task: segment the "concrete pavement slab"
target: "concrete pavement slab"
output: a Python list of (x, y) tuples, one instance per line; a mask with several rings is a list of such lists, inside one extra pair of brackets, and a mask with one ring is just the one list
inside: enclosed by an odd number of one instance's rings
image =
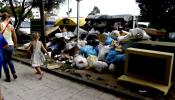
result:
[(0, 79), (0, 83), (3, 89), (4, 93), (5, 100), (120, 100), (121, 97), (117, 97), (113, 96), (112, 95), (90, 87), (84, 84), (80, 84), (76, 82), (65, 79), (58, 76), (53, 75), (49, 73), (45, 72), (44, 76), (42, 80), (38, 80), (37, 77), (37, 76), (34, 72), (35, 70), (30, 67), (29, 66), (18, 62), (14, 62), (18, 77), (18, 79), (17, 80), (11, 79), (13, 80), (9, 83), (4, 81), (3, 79), (5, 78), (4, 73), (5, 72), (1, 72), (3, 73), (2, 79)]

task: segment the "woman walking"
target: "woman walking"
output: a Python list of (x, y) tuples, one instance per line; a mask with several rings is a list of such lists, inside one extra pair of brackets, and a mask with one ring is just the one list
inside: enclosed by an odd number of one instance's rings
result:
[(2, 67), (4, 59), (3, 52), (3, 48), (7, 48), (8, 46), (7, 42), (3, 36), (4, 35), (0, 34), (0, 79), (2, 75), (1, 73), (2, 71)]
[(10, 16), (9, 14), (5, 12), (6, 13), (3, 13), (1, 18), (2, 22), (0, 24), (0, 30), (4, 37), (8, 43), (8, 48), (3, 49), (4, 53), (4, 62), (3, 64), (4, 70), (6, 77), (5, 81), (9, 82), (11, 81), (10, 77), (9, 68), (10, 68), (12, 74), (15, 80), (16, 78), (17, 80), (17, 77), (14, 65), (12, 60), (13, 50), (14, 52), (14, 47), (17, 47), (17, 39), (15, 30), (12, 24), (8, 23), (10, 22)]

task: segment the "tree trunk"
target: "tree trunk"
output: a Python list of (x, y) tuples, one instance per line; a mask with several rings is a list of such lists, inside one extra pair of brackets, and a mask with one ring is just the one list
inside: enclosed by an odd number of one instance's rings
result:
[(40, 0), (40, 13), (41, 27), (41, 34), (40, 32), (41, 36), (41, 40), (44, 46), (46, 46), (46, 42), (45, 33), (45, 24), (44, 11), (44, 3), (43, 5), (44, 0)]

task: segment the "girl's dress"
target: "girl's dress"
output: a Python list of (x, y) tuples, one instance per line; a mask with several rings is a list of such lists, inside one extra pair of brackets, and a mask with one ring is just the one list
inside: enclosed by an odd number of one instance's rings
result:
[(41, 50), (41, 42), (37, 40), (35, 43), (34, 45), (33, 43), (33, 52), (31, 57), (31, 61), (32, 67), (36, 67), (41, 66), (43, 65), (45, 60), (46, 60), (44, 55), (42, 51)]

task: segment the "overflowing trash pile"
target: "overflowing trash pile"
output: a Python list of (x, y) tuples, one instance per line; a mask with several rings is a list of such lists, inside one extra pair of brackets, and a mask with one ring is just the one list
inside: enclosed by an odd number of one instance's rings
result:
[[(65, 63), (69, 64), (73, 67), (71, 68), (84, 69), (93, 69), (99, 72), (104, 72), (109, 71), (113, 73), (114, 73), (118, 70), (122, 70), (124, 65), (124, 61), (126, 57), (125, 52), (126, 47), (127, 49), (127, 43), (131, 41), (129, 40), (135, 39), (139, 40), (144, 39), (148, 39), (152, 38), (148, 35), (147, 35), (145, 31), (139, 28), (131, 29), (128, 31), (120, 30), (122, 31), (114, 30), (111, 32), (105, 32), (101, 33), (98, 31), (93, 29), (93, 28), (89, 31), (84, 30), (80, 28), (79, 30), (80, 34), (79, 40), (77, 43), (76, 30), (75, 28), (75, 32), (68, 32), (64, 26), (62, 33), (56, 33), (55, 36), (56, 38), (51, 41), (49, 41), (46, 45), (52, 59), (53, 59), (58, 63)], [(23, 45), (24, 48), (27, 47), (28, 43)]]
[[(102, 17), (102, 20), (98, 18), (91, 21), (92, 23), (87, 22), (87, 24), (91, 24), (89, 28), (87, 29), (83, 27), (79, 28), (79, 37), (77, 37), (77, 28), (70, 31), (69, 27), (65, 25), (55, 27), (54, 31), (57, 29), (61, 30), (58, 32), (52, 32), (51, 37), (48, 36), (46, 37), (48, 40), (46, 44), (46, 47), (49, 53), (49, 59), (51, 58), (54, 64), (48, 64), (49, 66), (44, 66), (52, 71), (61, 72), (65, 72), (72, 75), (80, 77), (83, 79), (85, 79), (106, 85), (115, 89), (119, 85), (116, 84), (118, 80), (118, 76), (121, 76), (124, 72), (124, 65), (126, 57), (125, 50), (129, 47), (133, 47), (131, 46), (137, 47), (138, 41), (145, 40), (154, 40), (154, 37), (162, 36), (166, 33), (158, 30), (146, 28), (129, 28), (124, 25), (128, 24), (122, 24), (123, 20), (118, 19), (113, 22), (109, 18), (107, 24)], [(18, 48), (24, 49), (29, 46), (29, 42)], [(106, 19), (110, 16), (102, 16)], [(130, 21), (129, 17), (125, 18)], [(139, 91), (140, 93), (144, 91)], [(136, 44), (133, 42), (137, 42)], [(108, 26), (113, 26), (111, 27)]]
[[(101, 16), (96, 19), (90, 17), (86, 18), (89, 25), (91, 29), (81, 28), (79, 28), (79, 36), (78, 38), (77, 35), (77, 28), (74, 29), (74, 31), (70, 31), (69, 27), (65, 25), (59, 26), (60, 32), (55, 32), (53, 38), (46, 42), (46, 47), (49, 52), (51, 58), (57, 63), (67, 64), (71, 65), (72, 68), (83, 69), (91, 69), (95, 70), (99, 72), (104, 72), (109, 71), (112, 73), (123, 70), (124, 66), (124, 62), (126, 57), (125, 52), (126, 49), (130, 46), (129, 43), (134, 41), (132, 40), (143, 40), (152, 38), (142, 29), (140, 28), (129, 29), (125, 29), (125, 25), (122, 23), (126, 23), (126, 21), (131, 21), (132, 17), (130, 16), (125, 16), (124, 19), (119, 18), (122, 16), (112, 16), (116, 18), (113, 20), (110, 19), (113, 17), (106, 16), (102, 15), (104, 16)], [(24, 48), (28, 46), (29, 44), (28, 42), (21, 47), (19, 48)], [(63, 25), (65, 21), (63, 19), (62, 23)], [(112, 24), (112, 29), (111, 27), (109, 28)], [(116, 23), (116, 19), (118, 20)], [(69, 21), (67, 22), (71, 22), (73, 21)]]

